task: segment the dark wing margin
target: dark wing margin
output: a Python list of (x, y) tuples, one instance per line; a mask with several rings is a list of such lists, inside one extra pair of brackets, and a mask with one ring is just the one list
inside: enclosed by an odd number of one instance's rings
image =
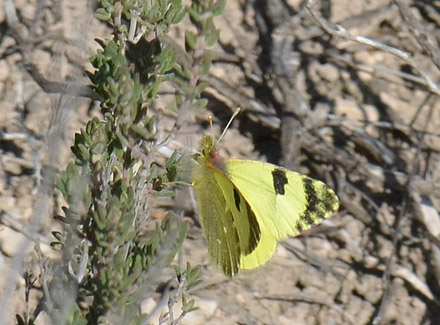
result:
[(317, 181), (303, 175), (302, 181), (306, 197), (306, 203), (307, 201), (306, 209), (301, 213), (296, 225), (299, 231), (310, 227), (321, 222), (325, 218), (329, 217), (330, 213), (338, 209), (339, 203), (338, 198), (332, 190), (323, 183)]

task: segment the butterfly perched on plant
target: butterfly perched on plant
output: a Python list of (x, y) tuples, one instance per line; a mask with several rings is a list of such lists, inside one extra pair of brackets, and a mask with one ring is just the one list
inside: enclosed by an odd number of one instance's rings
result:
[(278, 241), (297, 235), (331, 216), (339, 207), (339, 202), (335, 192), (322, 182), (272, 164), (258, 161), (239, 159), (225, 159), (218, 152), (214, 136), (209, 135), (203, 138), (192, 174), (192, 180), (202, 226), (208, 242), (208, 250), (212, 260), (228, 277), (234, 277), (239, 271), (256, 268), (267, 262), (274, 254)]

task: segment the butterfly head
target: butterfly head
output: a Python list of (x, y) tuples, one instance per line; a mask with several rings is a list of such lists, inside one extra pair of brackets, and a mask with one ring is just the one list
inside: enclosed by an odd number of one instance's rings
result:
[(209, 159), (210, 156), (217, 150), (215, 140), (213, 136), (207, 135), (208, 136), (204, 136), (201, 142), (200, 149), (200, 154), (201, 158), (205, 159)]
[(237, 115), (240, 112), (240, 108), (237, 108), (225, 128), (222, 134), (217, 141), (215, 138), (214, 133), (212, 125), (213, 125), (213, 120), (212, 116), (209, 117), (209, 121), (211, 126), (212, 135), (204, 136), (201, 142), (200, 149), (200, 153), (198, 156), (197, 160), (202, 163), (208, 163), (217, 167), (224, 170), (224, 158), (220, 154), (217, 149), (217, 143), (221, 141), (233, 120)]

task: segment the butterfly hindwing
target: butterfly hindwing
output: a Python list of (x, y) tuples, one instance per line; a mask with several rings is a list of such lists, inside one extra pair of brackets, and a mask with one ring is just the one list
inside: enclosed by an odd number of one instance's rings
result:
[(260, 240), (257, 246), (251, 254), (242, 254), (240, 260), (240, 269), (250, 270), (255, 268), (264, 264), (274, 255), (277, 245), (277, 241), (274, 237), (267, 233), (262, 232)]
[(214, 263), (227, 275), (231, 277), (238, 273), (240, 266), (240, 260), (241, 256), (250, 254), (256, 247), (260, 239), (260, 231), (258, 222), (254, 214), (246, 201), (241, 194), (223, 172), (208, 164), (200, 163), (195, 167), (194, 178), (194, 187), (195, 191), (202, 224), (208, 243), (208, 249)]

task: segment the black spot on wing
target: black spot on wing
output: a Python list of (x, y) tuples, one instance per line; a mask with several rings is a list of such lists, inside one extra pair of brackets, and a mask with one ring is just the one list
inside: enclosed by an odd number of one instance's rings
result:
[(245, 254), (243, 255), (248, 255), (254, 251), (257, 246), (259, 242), (261, 237), (261, 233), (259, 225), (256, 217), (254, 213), (246, 201), (245, 200), (247, 210), (247, 214), (249, 222), (250, 232), (248, 247), (247, 251), (243, 252)]
[(305, 177), (302, 179), (307, 201), (307, 206), (305, 210), (301, 219), (307, 224), (305, 225), (311, 226), (317, 222), (316, 217), (317, 212), (319, 216), (319, 211), (318, 207), (319, 201), (313, 182), (310, 178)]
[(307, 177), (302, 178), (306, 199), (307, 205), (305, 209), (301, 214), (296, 226), (299, 228), (308, 228), (320, 222), (325, 218), (329, 216), (331, 211), (336, 210), (338, 206), (338, 200), (335, 194), (325, 185), (320, 182), (311, 179)]
[[(240, 253), (244, 255), (248, 255), (254, 251), (260, 241), (261, 233), (260, 229), (259, 224), (255, 215), (247, 201), (241, 195), (238, 190), (234, 187), (233, 191), (234, 201), (234, 205), (239, 213), (245, 212), (247, 217), (249, 229), (249, 236), (248, 241), (245, 245), (246, 249)], [(234, 229), (237, 234), (237, 243), (239, 239), (238, 233), (234, 222)]]
[(241, 212), (240, 205), (241, 202), (240, 195), (236, 189), (234, 187), (234, 202), (236, 207), (239, 212)]
[(288, 180), (285, 171), (282, 170), (278, 168), (277, 168), (272, 171), (273, 184), (276, 194), (283, 195), (285, 194), (285, 185), (289, 184), (288, 183)]
[(304, 229), (300, 219), (296, 222), (296, 229), (298, 233), (301, 233)]

